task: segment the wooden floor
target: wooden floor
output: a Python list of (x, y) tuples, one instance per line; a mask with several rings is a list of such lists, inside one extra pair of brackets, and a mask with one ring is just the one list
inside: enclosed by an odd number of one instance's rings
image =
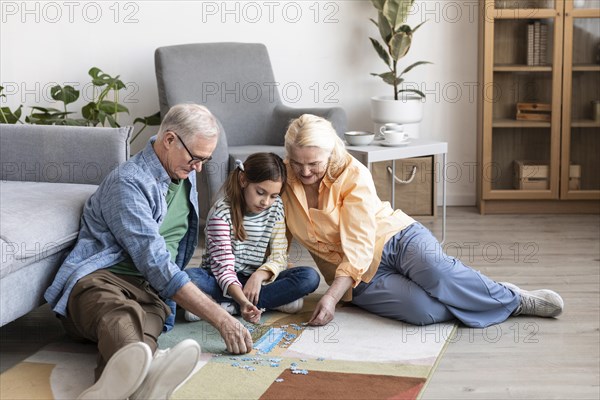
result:
[[(600, 216), (535, 215), (523, 216), (480, 216), (474, 208), (449, 208), (446, 243), (441, 247), (450, 255), (458, 256), (466, 263), (498, 281), (509, 281), (527, 289), (551, 288), (559, 292), (565, 300), (565, 313), (556, 319), (545, 319), (529, 317), (516, 317), (496, 326), (485, 329), (459, 328), (455, 337), (451, 338), (446, 350), (421, 399), (600, 399)], [(4, 371), (62, 333), (59, 325), (46, 306), (0, 329), (0, 371)], [(441, 226), (440, 219), (420, 218), (421, 222), (439, 236)], [(428, 335), (444, 340), (446, 332), (431, 330)], [(304, 252), (301, 256), (302, 264), (307, 258)]]
[[(450, 255), (461, 255), (462, 260), (495, 280), (512, 282), (526, 289), (550, 288), (560, 293), (565, 301), (565, 312), (556, 319), (516, 317), (496, 326), (485, 329), (458, 328), (456, 337), (452, 339), (423, 395), (422, 399), (600, 399), (600, 216), (482, 216), (469, 208), (451, 208), (448, 220), (448, 235), (444, 247)], [(435, 233), (440, 223), (427, 224)]]

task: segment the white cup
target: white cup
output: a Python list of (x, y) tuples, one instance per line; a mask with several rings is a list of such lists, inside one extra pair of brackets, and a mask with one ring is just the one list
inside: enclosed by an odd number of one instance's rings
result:
[(385, 143), (392, 144), (399, 144), (405, 142), (408, 138), (408, 133), (404, 133), (404, 128), (402, 124), (392, 123), (387, 123), (380, 127), (380, 131), (381, 137)]

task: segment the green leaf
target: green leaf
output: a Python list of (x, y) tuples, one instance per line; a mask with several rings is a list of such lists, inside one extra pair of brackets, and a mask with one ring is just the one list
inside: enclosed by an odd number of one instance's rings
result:
[(397, 61), (405, 56), (408, 52), (410, 48), (412, 41), (411, 36), (403, 32), (397, 32), (393, 37), (390, 43), (391, 51), (392, 58)]
[(391, 85), (394, 85), (394, 82), (396, 78), (393, 72), (388, 72), (380, 74), (371, 73), (371, 75), (380, 77), (381, 78), (387, 83)]
[(370, 39), (373, 46), (380, 57), (386, 64), (389, 68), (390, 63), (390, 59), (388, 54), (384, 47), (382, 46), (380, 42), (372, 38), (368, 38)]
[(383, 11), (384, 3), (385, 5), (386, 0), (371, 0), (372, 3), (377, 10), (382, 11)]
[(156, 112), (156, 113), (149, 116), (141, 117), (139, 117), (134, 120), (134, 124), (139, 122), (145, 125), (152, 126), (157, 126), (161, 124), (161, 116), (160, 111)]
[(103, 126), (105, 126), (106, 119), (107, 115), (104, 111), (100, 110), (98, 112), (98, 119), (99, 123)]
[(1, 107), (0, 110), (0, 123), (12, 124), (16, 124), (19, 120), (21, 116), (22, 112), (22, 105), (20, 105), (15, 111), (11, 111), (9, 107)]
[(409, 10), (414, 0), (387, 0), (384, 4), (382, 12), (385, 17), (388, 21), (393, 31), (397, 31), (403, 23), (405, 23), (408, 16)]
[(378, 25), (380, 34), (382, 38), (386, 44), (389, 44), (391, 38), (393, 34), (392, 29), (389, 23), (380, 11), (378, 15), (378, 21), (379, 21)]
[(68, 85), (64, 87), (58, 85), (51, 88), (50, 92), (51, 96), (54, 100), (61, 101), (66, 105), (75, 102), (79, 98), (80, 92), (76, 90), (73, 86)]
[(68, 118), (64, 120), (65, 124), (65, 125), (72, 126), (85, 126), (87, 125), (87, 121), (82, 119), (74, 119)]
[(117, 76), (114, 81), (111, 85), (112, 89), (117, 91), (126, 88), (126, 86), (121, 80), (117, 79), (119, 77)]
[(107, 115), (106, 118), (108, 121), (110, 126), (114, 128), (116, 127), (120, 127), (120, 125), (119, 125), (114, 117), (110, 115)]
[(107, 114), (112, 115), (112, 114), (116, 114), (120, 112), (124, 112), (129, 113), (129, 110), (124, 106), (118, 103), (116, 103), (112, 101), (106, 100), (104, 100), (99, 103), (99, 107), (98, 108)]
[(411, 92), (417, 94), (423, 98), (425, 98), (426, 97), (424, 93), (418, 90), (414, 89), (401, 89), (403, 90), (399, 90), (398, 93), (407, 92)]
[(98, 77), (102, 72), (99, 68), (95, 67), (92, 67), (88, 72), (89, 75), (94, 79)]
[(82, 117), (91, 122), (97, 120), (97, 106), (95, 102), (90, 102), (81, 109)]
[(99, 68), (95, 67), (94, 67), (89, 70), (88, 74), (92, 77), (92, 83), (96, 86), (103, 86), (111, 83), (115, 78), (113, 78), (109, 75), (103, 72)]
[(399, 76), (401, 76), (410, 71), (416, 67), (420, 65), (431, 64), (433, 63), (426, 61), (420, 61), (412, 64), (406, 68), (401, 72)]
[(413, 29), (412, 30), (413, 35), (414, 33), (415, 32), (426, 22), (428, 21), (426, 20), (422, 22)]
[(30, 108), (33, 110), (40, 111), (46, 113), (58, 113), (62, 111), (55, 108), (47, 108), (36, 106), (31, 106)]

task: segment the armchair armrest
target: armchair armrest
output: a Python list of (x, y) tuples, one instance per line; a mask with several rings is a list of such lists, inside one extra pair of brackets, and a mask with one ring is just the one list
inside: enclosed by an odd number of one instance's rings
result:
[(290, 121), (304, 114), (311, 114), (322, 117), (331, 122), (337, 133), (342, 138), (347, 129), (347, 117), (344, 109), (340, 107), (322, 108), (295, 108), (282, 105), (278, 105), (274, 108), (273, 117), (273, 124), (281, 136), (281, 144), (283, 144), (283, 139), (289, 125)]
[(129, 141), (133, 127), (114, 128), (30, 125), (26, 124), (11, 125), (1, 124), (0, 129), (0, 179), (6, 181), (22, 181), (89, 184), (99, 184), (112, 169), (129, 158)]

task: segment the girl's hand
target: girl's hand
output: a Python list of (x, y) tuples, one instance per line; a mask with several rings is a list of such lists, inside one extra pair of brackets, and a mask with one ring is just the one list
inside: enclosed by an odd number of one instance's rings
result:
[(324, 294), (320, 300), (317, 304), (315, 309), (308, 324), (314, 326), (321, 326), (325, 325), (330, 322), (334, 319), (335, 309), (337, 301), (334, 297), (328, 294)]
[(256, 270), (250, 277), (246, 283), (243, 288), (243, 292), (246, 297), (252, 304), (257, 305), (259, 300), (262, 284), (265, 280), (269, 279), (272, 274), (270, 272), (261, 270)]
[(260, 322), (260, 318), (262, 313), (255, 305), (249, 302), (245, 302), (244, 304), (240, 306), (240, 309), (243, 319), (248, 322), (253, 324), (257, 324)]

